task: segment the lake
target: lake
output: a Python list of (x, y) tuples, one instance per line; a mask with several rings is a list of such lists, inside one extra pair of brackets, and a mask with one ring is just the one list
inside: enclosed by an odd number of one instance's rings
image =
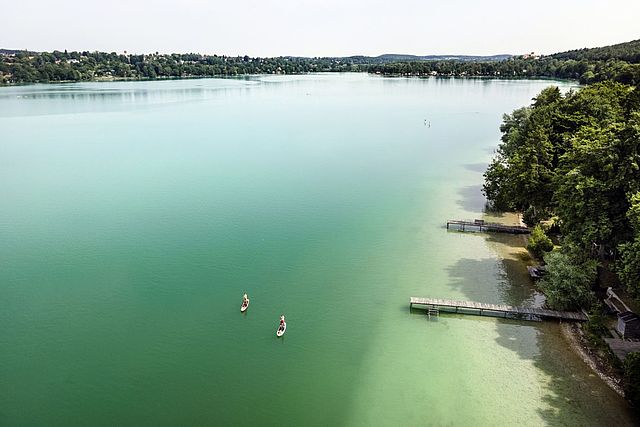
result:
[[(458, 299), (518, 305), (540, 304), (540, 298), (516, 255), (523, 237), (446, 231), (445, 220), (483, 218), (482, 174), (499, 142), (501, 115), (529, 103), (540, 90), (553, 83), (568, 91), (570, 83), (519, 80), (387, 78), (362, 74), (321, 74), (298, 76), (253, 76), (248, 78), (34, 85), (0, 88), (0, 425), (344, 425), (348, 426), (501, 425), (633, 425), (628, 406), (569, 349), (556, 322), (532, 322), (447, 314), (429, 322), (423, 312), (408, 310), (410, 296)], [(285, 313), (289, 329), (282, 339), (275, 338), (279, 315)], [(245, 315), (239, 312), (242, 294), (247, 291), (252, 302)]]

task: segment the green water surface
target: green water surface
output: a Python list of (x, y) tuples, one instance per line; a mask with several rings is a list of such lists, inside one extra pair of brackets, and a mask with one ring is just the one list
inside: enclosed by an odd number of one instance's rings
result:
[[(568, 350), (556, 324), (451, 315), (429, 322), (421, 312), (408, 310), (410, 295), (526, 305), (538, 301), (534, 289), (520, 274), (524, 267), (501, 256), (521, 240), (445, 231), (447, 218), (480, 218), (484, 203), (480, 191), (483, 171), (499, 141), (501, 115), (525, 104), (550, 82), (458, 79), (393, 79), (359, 74), (325, 75), (259, 76), (249, 78), (41, 85), (0, 88), (0, 424), (9, 426), (168, 425), (338, 425), (361, 426), (488, 425), (632, 425), (627, 405)], [(289, 327), (283, 340), (275, 337), (279, 314), (286, 314)], [(252, 300), (245, 315), (238, 311), (244, 291)]]

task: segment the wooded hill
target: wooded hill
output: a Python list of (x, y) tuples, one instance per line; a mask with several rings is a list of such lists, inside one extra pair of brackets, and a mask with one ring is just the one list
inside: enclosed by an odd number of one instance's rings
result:
[(590, 49), (581, 49), (544, 56), (529, 55), (514, 57), (503, 61), (473, 62), (447, 61), (422, 61), (396, 62), (387, 64), (371, 65), (367, 71), (388, 75), (401, 75), (424, 76), (430, 75), (449, 76), (485, 76), (515, 78), (528, 78), (543, 77), (578, 80), (584, 84), (608, 80), (629, 84), (638, 84), (640, 80), (640, 40), (610, 46)]

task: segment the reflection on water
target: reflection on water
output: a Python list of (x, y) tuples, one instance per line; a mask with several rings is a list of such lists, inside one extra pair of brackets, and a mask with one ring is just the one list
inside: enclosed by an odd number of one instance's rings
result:
[(131, 110), (143, 106), (204, 100), (219, 96), (228, 96), (239, 91), (248, 90), (259, 83), (254, 78), (248, 77), (240, 79), (199, 79), (156, 81), (102, 82), (50, 84), (5, 87), (0, 90), (0, 117), (25, 116), (48, 114), (68, 114), (104, 111), (110, 112)]

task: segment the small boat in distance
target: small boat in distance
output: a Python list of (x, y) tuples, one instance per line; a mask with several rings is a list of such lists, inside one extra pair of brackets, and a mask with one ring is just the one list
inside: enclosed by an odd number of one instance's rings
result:
[(281, 314), (280, 319), (280, 323), (276, 333), (277, 337), (279, 337), (283, 336), (286, 331), (286, 327), (287, 327), (285, 320), (285, 316)]
[(250, 302), (248, 297), (246, 293), (243, 295), (243, 299), (240, 310), (241, 312), (245, 312), (248, 309), (249, 303)]

